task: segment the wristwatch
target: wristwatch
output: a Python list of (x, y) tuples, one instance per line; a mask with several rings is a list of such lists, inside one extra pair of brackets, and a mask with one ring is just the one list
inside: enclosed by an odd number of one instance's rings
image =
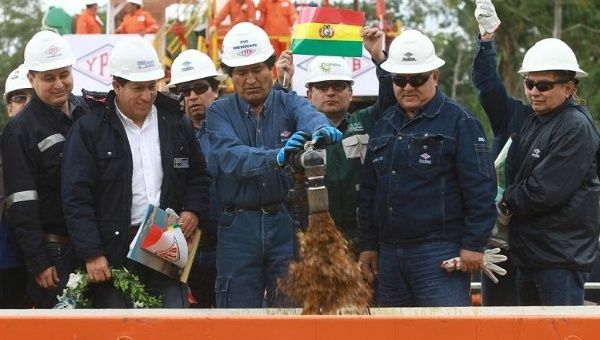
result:
[(506, 201), (502, 200), (499, 204), (499, 209), (502, 214), (506, 216), (508, 216), (512, 215), (512, 214), (509, 209), (507, 204)]

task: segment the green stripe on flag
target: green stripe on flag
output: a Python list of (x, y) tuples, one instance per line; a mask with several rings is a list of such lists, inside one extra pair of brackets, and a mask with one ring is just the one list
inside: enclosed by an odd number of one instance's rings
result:
[(304, 39), (300, 40), (294, 39), (291, 44), (291, 50), (293, 54), (313, 55), (324, 56), (335, 56), (358, 57), (362, 56), (362, 41), (336, 41), (326, 40)]

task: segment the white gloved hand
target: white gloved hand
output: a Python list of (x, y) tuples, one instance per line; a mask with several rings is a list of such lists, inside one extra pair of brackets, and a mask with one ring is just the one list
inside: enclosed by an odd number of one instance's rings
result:
[(491, 0), (476, 0), (476, 8), (474, 14), (477, 21), (479, 25), (479, 29), (481, 34), (490, 33), (494, 33), (500, 25), (501, 22), (496, 13), (495, 8)]
[[(499, 248), (494, 248), (492, 249), (486, 249), (483, 256), (481, 266), (483, 273), (491, 279), (494, 283), (498, 283), (498, 278), (493, 274), (497, 274), (503, 277), (507, 273), (505, 269), (495, 264), (496, 263), (503, 262), (507, 260), (507, 256), (499, 254), (500, 250)], [(449, 259), (442, 262), (441, 268), (448, 272), (462, 269), (462, 263), (460, 257), (454, 257), (456, 258)]]

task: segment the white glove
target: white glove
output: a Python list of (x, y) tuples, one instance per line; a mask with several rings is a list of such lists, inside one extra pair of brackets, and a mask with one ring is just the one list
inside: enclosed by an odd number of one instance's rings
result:
[(479, 25), (479, 29), (481, 34), (490, 33), (494, 33), (500, 25), (501, 22), (496, 13), (495, 8), (491, 0), (476, 0), (476, 8), (474, 14), (477, 21)]
[[(494, 263), (504, 262), (508, 258), (504, 255), (498, 254), (501, 250), (498, 248), (494, 248), (492, 249), (486, 249), (483, 256), (481, 266), (483, 273), (491, 279), (494, 283), (498, 283), (498, 280), (494, 274), (502, 276), (506, 275), (506, 270), (499, 266)], [(460, 257), (456, 257), (451, 259), (443, 261), (440, 267), (448, 272), (450, 272), (461, 269), (462, 265)]]

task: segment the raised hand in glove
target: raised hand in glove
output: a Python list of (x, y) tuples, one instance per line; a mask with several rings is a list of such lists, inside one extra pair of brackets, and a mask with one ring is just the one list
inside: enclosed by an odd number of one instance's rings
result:
[(494, 33), (500, 25), (500, 21), (496, 13), (495, 8), (491, 0), (476, 0), (476, 8), (474, 14), (477, 21), (479, 25), (479, 29), (481, 34), (490, 33)]
[[(507, 256), (499, 254), (500, 250), (499, 248), (494, 248), (492, 249), (486, 249), (484, 252), (481, 264), (481, 269), (483, 273), (491, 279), (495, 283), (499, 282), (498, 281), (497, 277), (493, 274), (497, 274), (503, 276), (507, 274), (506, 270), (495, 264), (497, 263), (507, 261)], [(449, 272), (462, 269), (462, 262), (460, 257), (454, 257), (456, 258), (449, 259), (442, 262), (441, 268)]]
[(338, 142), (342, 139), (342, 133), (338, 129), (331, 126), (326, 126), (319, 129), (313, 134), (312, 138), (312, 142), (317, 149), (323, 148), (328, 145)]
[(284, 146), (278, 151), (277, 156), (277, 161), (280, 166), (282, 166), (286, 164), (291, 154), (302, 150), (305, 143), (310, 137), (310, 134), (303, 131), (297, 131), (289, 138)]

